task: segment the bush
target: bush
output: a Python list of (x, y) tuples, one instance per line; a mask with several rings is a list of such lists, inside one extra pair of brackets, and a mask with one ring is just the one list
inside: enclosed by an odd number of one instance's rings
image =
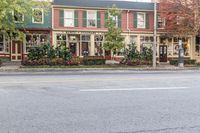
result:
[[(192, 59), (186, 59), (185, 61), (184, 59), (184, 64), (187, 65), (195, 65), (196, 64), (196, 60)], [(178, 66), (178, 59), (172, 59), (174, 60), (170, 60), (170, 64), (173, 65), (174, 65)]]
[(178, 63), (178, 60), (170, 60), (170, 65), (176, 65), (177, 67)]
[(66, 64), (69, 65), (80, 65), (81, 64), (81, 60), (80, 57), (72, 57), (71, 60), (67, 61)]
[(152, 63), (153, 56), (153, 52), (151, 48), (146, 48), (146, 47), (142, 49), (142, 52), (140, 52), (138, 51), (135, 43), (131, 44), (130, 44), (128, 48), (125, 51), (124, 55), (125, 55), (124, 59), (120, 62), (122, 64), (134, 66), (141, 65), (151, 65)]
[(87, 65), (104, 65), (106, 61), (106, 59), (102, 56), (87, 56), (83, 58), (82, 63), (82, 64)]
[(0, 58), (0, 67), (2, 64), (2, 60)]

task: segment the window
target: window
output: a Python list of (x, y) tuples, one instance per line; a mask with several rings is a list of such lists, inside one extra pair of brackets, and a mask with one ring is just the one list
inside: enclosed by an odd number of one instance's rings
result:
[(90, 27), (96, 27), (97, 25), (97, 12), (95, 11), (87, 11), (87, 26)]
[(135, 43), (136, 45), (137, 40), (137, 36), (132, 35), (130, 36), (130, 40), (129, 44), (134, 44)]
[(182, 38), (183, 39), (180, 38), (174, 37), (174, 45), (173, 43), (174, 49), (174, 55), (177, 56), (178, 56), (179, 50), (179, 40), (181, 39), (182, 41), (182, 46), (184, 50), (184, 56), (189, 56), (190, 54), (189, 50), (190, 52), (190, 39), (188, 38)]
[(196, 43), (195, 52), (195, 56), (200, 56), (200, 37), (198, 35), (196, 38)]
[(41, 23), (41, 25), (44, 21), (44, 14), (43, 9), (38, 8), (34, 8), (33, 10), (33, 14), (32, 21), (34, 23)]
[(146, 16), (145, 13), (137, 13), (137, 20), (138, 20), (137, 24), (137, 28), (145, 28), (145, 20), (146, 22), (145, 17)]
[(22, 23), (24, 20), (24, 15), (16, 11), (13, 11), (14, 22), (18, 23)]
[(118, 16), (113, 16), (109, 14), (109, 17), (112, 18), (112, 19), (115, 24), (117, 28), (118, 26)]
[(95, 55), (98, 56), (103, 56), (103, 35), (95, 35)]
[(56, 34), (56, 44), (57, 46), (64, 45), (66, 46), (67, 44), (67, 38), (66, 34)]
[(163, 17), (162, 19), (160, 15), (158, 15), (158, 21), (157, 19), (158, 23), (157, 21), (158, 28), (164, 28), (165, 26), (165, 19)]
[(26, 52), (28, 52), (28, 50), (32, 47), (36, 47), (42, 45), (47, 44), (48, 40), (48, 34), (26, 34)]
[(64, 16), (64, 26), (67, 27), (74, 27), (74, 11), (66, 10), (65, 9)]
[(140, 49), (142, 52), (144, 48), (152, 48), (153, 44), (153, 39), (154, 41), (153, 36), (141, 36), (140, 39)]
[(0, 52), (3, 52), (4, 50), (4, 36), (1, 32), (0, 34)]

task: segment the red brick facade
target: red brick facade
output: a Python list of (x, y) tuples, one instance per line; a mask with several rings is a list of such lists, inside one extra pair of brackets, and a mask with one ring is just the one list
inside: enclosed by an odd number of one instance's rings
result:
[[(100, 28), (93, 28), (83, 27), (83, 11), (86, 11), (82, 9), (71, 9), (73, 10), (77, 10), (78, 12), (78, 27), (67, 27), (61, 26), (59, 25), (60, 21), (59, 16), (60, 18), (60, 10), (63, 10), (63, 8), (56, 8), (54, 9), (53, 10), (54, 19), (53, 22), (53, 27), (54, 29), (69, 30), (82, 30), (80, 31), (90, 30), (105, 31), (106, 29), (104, 25), (105, 25), (105, 14), (106, 10), (100, 10), (100, 19), (101, 17), (100, 24)], [(149, 12), (143, 11), (144, 13), (145, 13), (149, 15), (149, 27), (147, 28), (134, 28), (134, 13), (137, 12), (137, 11), (128, 11), (125, 10), (121, 12), (121, 27), (123, 32), (128, 32), (130, 29), (130, 32), (137, 32), (141, 31), (142, 32), (146, 31), (149, 32), (153, 32), (153, 27), (154, 19), (153, 21), (154, 16), (153, 11), (147, 11)], [(142, 12), (142, 11), (138, 11), (139, 12)], [(127, 23), (127, 21), (128, 21), (130, 22)], [(127, 25), (128, 24), (128, 27)]]

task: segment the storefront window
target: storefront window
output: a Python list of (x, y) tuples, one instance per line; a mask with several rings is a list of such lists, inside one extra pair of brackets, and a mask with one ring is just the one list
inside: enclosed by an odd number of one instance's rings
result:
[(153, 42), (153, 37), (151, 36), (141, 36), (140, 39), (140, 51), (143, 51), (144, 48), (152, 48)]
[(200, 36), (196, 37), (196, 41), (195, 52), (195, 56), (200, 56), (200, 37), (198, 37)]
[(31, 47), (35, 47), (49, 43), (48, 42), (48, 34), (27, 34), (26, 37), (26, 52), (28, 52), (28, 51)]
[(66, 46), (67, 43), (67, 39), (66, 34), (57, 34), (56, 37), (56, 45), (58, 46), (62, 45)]
[(1, 32), (0, 34), (0, 52), (3, 52), (4, 50), (4, 36)]
[(129, 44), (134, 44), (135, 43), (136, 45), (137, 41), (137, 36), (130, 36), (130, 40)]
[(103, 56), (103, 35), (95, 35), (95, 55), (98, 56)]
[[(189, 56), (190, 55), (189, 51), (190, 49), (189, 38), (184, 38), (180, 39), (182, 40), (182, 46), (184, 50), (184, 56)], [(179, 38), (175, 37), (174, 38), (174, 55), (177, 56), (178, 56), (179, 50)]]

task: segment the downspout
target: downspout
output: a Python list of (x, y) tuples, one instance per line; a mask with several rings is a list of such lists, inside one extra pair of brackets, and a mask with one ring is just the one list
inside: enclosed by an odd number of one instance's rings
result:
[(128, 10), (127, 13), (127, 29), (129, 34), (130, 34), (129, 23), (129, 14), (130, 10)]

